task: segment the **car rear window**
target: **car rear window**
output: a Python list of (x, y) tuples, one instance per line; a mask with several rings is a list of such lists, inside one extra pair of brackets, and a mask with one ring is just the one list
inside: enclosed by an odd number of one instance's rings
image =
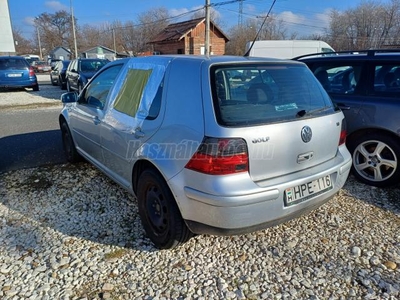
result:
[(28, 62), (24, 59), (12, 58), (0, 58), (0, 70), (26, 70), (29, 66)]
[(262, 124), (295, 120), (300, 117), (309, 117), (334, 112), (334, 107), (329, 97), (308, 68), (304, 65), (277, 63), (279, 64), (252, 65), (214, 66), (211, 70), (211, 82), (215, 111), (218, 123), (227, 126), (237, 126)]

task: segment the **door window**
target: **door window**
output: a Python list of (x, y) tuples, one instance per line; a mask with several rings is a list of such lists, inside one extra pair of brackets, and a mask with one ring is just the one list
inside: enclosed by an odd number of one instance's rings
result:
[(126, 77), (125, 81), (118, 94), (114, 104), (114, 108), (118, 111), (127, 115), (134, 117), (138, 110), (141, 99), (145, 88), (152, 72), (152, 70), (130, 69)]
[(361, 65), (347, 64), (343, 65), (318, 65), (313, 71), (314, 75), (320, 82), (324, 88), (328, 93), (339, 94), (354, 94), (358, 85), (360, 84)]
[(113, 84), (117, 76), (123, 65), (124, 64), (115, 65), (110, 67), (106, 69), (93, 79), (84, 91), (79, 101), (80, 104), (85, 104), (96, 107), (100, 109), (104, 108), (109, 91)]

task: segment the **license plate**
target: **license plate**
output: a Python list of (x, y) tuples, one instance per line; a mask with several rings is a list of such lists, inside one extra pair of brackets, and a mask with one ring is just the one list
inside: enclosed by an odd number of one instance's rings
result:
[(290, 206), (307, 200), (317, 196), (326, 192), (333, 188), (333, 184), (330, 175), (327, 175), (316, 180), (303, 184), (294, 187), (288, 188), (285, 191), (284, 199), (285, 203), (285, 206)]
[(20, 73), (10, 73), (12, 74), (7, 74), (7, 77), (22, 77), (22, 74)]

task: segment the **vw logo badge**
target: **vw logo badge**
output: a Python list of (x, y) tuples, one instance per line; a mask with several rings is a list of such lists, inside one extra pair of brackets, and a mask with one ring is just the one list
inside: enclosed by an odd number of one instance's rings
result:
[(301, 131), (301, 135), (303, 142), (308, 143), (312, 138), (312, 131), (310, 127), (308, 126), (304, 126)]

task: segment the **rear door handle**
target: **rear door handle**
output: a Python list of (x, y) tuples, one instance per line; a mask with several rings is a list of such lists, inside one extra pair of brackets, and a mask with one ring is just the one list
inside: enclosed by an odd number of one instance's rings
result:
[(92, 119), (94, 124), (97, 125), (101, 122), (98, 116), (93, 116)]
[(134, 134), (135, 138), (142, 138), (146, 135), (145, 134), (141, 129), (142, 128), (138, 127), (134, 130)]

